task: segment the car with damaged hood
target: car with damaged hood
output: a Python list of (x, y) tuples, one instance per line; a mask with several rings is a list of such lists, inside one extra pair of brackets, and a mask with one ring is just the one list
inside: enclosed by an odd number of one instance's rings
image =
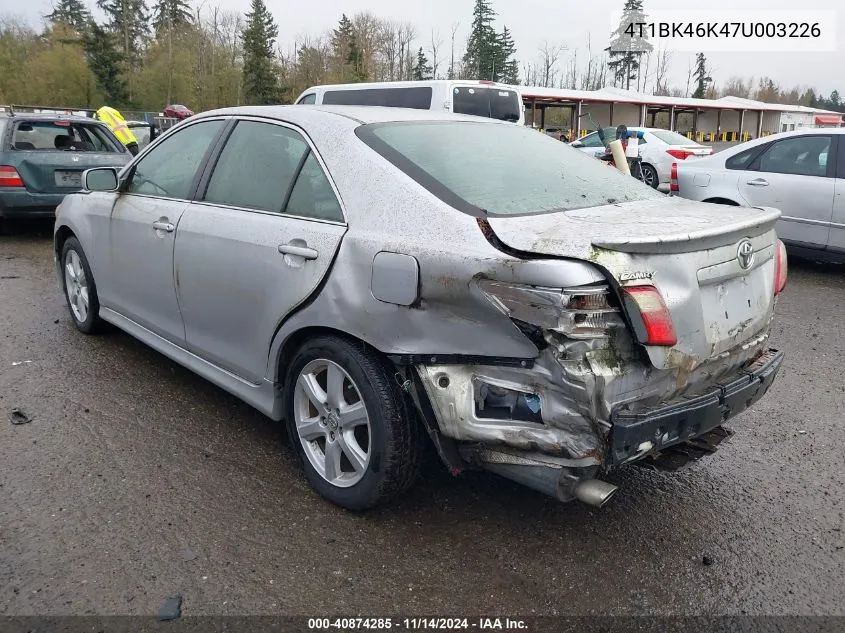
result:
[(721, 425), (766, 394), (784, 358), (768, 344), (776, 297), (786, 284), (787, 256), (773, 229), (780, 212), (767, 208), (733, 208), (668, 198), (556, 140), (520, 126), (475, 117), (395, 108), (299, 105), (224, 109), (198, 114), (152, 143), (124, 169), (93, 169), (85, 173), (85, 191), (67, 197), (58, 211), (54, 242), (59, 282), (78, 330), (91, 334), (108, 321), (286, 425), (309, 482), (330, 501), (354, 510), (372, 507), (406, 490), (418, 475), (425, 443), (431, 441), (453, 474), (469, 468), (485, 468), (566, 501), (576, 499), (602, 506), (617, 489), (605, 477), (622, 465), (645, 462), (675, 466), (680, 458), (708, 453), (727, 434)]

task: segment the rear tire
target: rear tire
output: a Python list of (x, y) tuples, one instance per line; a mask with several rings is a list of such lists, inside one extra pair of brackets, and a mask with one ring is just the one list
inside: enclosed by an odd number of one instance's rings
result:
[(285, 418), (290, 438), (310, 484), (329, 501), (349, 510), (358, 511), (386, 503), (407, 490), (418, 478), (424, 446), (420, 425), (394, 378), (395, 368), (375, 350), (340, 337), (325, 335), (305, 342), (294, 355), (285, 378)]
[(649, 164), (642, 163), (641, 165), (643, 182), (654, 189), (657, 189), (659, 185), (659, 176), (655, 168)]
[(92, 273), (86, 257), (82, 248), (76, 237), (70, 237), (64, 242), (61, 253), (62, 273), (62, 285), (71, 317), (77, 329), (86, 334), (94, 334), (100, 332), (103, 328), (104, 323), (99, 316), (99, 305), (96, 287)]

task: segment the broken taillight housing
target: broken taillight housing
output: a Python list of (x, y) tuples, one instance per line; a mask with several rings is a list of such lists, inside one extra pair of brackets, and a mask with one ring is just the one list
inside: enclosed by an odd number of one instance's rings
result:
[(603, 284), (570, 288), (551, 288), (480, 279), (477, 284), (490, 303), (510, 318), (559, 332), (573, 339), (603, 338), (609, 336), (611, 328), (624, 326), (619, 309), (611, 304), (612, 296), (607, 285)]
[(775, 274), (774, 295), (776, 296), (782, 292), (787, 283), (788, 271), (787, 254), (785, 246), (781, 240), (777, 240), (775, 259)]
[(632, 286), (623, 288), (624, 293), (629, 302), (629, 313), (634, 321), (635, 312), (639, 314), (643, 327), (642, 331), (635, 325), (635, 329), (641, 343), (646, 345), (663, 346), (674, 346), (677, 342), (677, 337), (670, 313), (659, 291), (653, 286)]

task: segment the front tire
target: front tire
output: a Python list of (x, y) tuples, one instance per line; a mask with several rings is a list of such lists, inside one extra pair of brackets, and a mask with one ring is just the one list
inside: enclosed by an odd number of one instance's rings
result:
[(102, 330), (103, 323), (99, 316), (99, 305), (97, 291), (88, 261), (80, 244), (75, 237), (70, 237), (64, 242), (61, 253), (63, 288), (69, 310), (73, 321), (78, 330), (86, 334), (94, 334)]
[(423, 439), (418, 422), (394, 379), (395, 371), (388, 361), (364, 345), (337, 336), (320, 336), (303, 344), (295, 354), (287, 372), (285, 383), (285, 416), (290, 437), (310, 484), (323, 496), (337, 505), (353, 511), (365, 510), (389, 501), (408, 489), (418, 477), (423, 449)]

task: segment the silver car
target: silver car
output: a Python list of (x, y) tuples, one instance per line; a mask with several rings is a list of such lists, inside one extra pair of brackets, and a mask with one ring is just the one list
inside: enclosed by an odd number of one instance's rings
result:
[(776, 226), (778, 235), (794, 253), (818, 259), (845, 262), (845, 128), (820, 128), (798, 130), (769, 136), (736, 146), (707, 158), (678, 162), (676, 168), (678, 194), (684, 198), (731, 205), (776, 207), (783, 213)]
[(601, 477), (624, 464), (646, 461), (669, 469), (712, 450), (728, 433), (720, 425), (764, 396), (781, 365), (782, 354), (767, 345), (776, 297), (786, 282), (786, 253), (775, 235), (776, 209), (732, 209), (669, 198), (558, 141), (521, 126), (447, 113), (371, 107), (292, 106), (231, 108), (199, 114), (157, 139), (124, 170), (96, 169), (85, 172), (85, 191), (65, 197), (54, 228), (57, 271), (74, 323), (83, 333), (93, 333), (108, 321), (286, 425), (310, 483), (326, 498), (349, 509), (365, 509), (407, 490), (418, 474), (425, 442), (431, 442), (453, 474), (472, 467), (488, 469), (559, 498), (603, 505), (617, 488)]

